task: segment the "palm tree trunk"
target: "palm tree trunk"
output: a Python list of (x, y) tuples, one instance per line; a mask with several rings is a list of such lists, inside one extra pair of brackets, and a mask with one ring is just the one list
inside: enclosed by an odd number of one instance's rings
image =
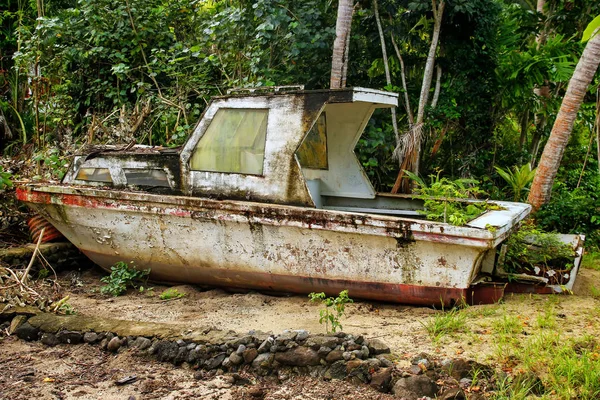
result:
[(568, 142), (579, 109), (583, 101), (587, 88), (594, 76), (600, 62), (600, 34), (596, 33), (588, 42), (578, 63), (568, 86), (549, 138), (546, 144), (529, 193), (528, 201), (536, 211), (550, 199), (552, 187), (555, 178), (566, 146)]
[(339, 0), (336, 27), (336, 36), (333, 48), (331, 76), (330, 81), (330, 88), (334, 89), (339, 88), (344, 88), (346, 84), (347, 64), (348, 60), (349, 48), (348, 44), (350, 35), (353, 11), (353, 5), (352, 0)]

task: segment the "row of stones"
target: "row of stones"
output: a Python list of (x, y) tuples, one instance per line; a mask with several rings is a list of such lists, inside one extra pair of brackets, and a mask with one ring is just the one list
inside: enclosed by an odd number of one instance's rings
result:
[(174, 341), (138, 336), (121, 337), (111, 333), (60, 331), (56, 333), (43, 332), (25, 321), (15, 329), (15, 335), (24, 340), (38, 340), (49, 346), (84, 343), (97, 344), (109, 352), (120, 352), (130, 348), (155, 357), (160, 361), (170, 362), (177, 365), (185, 363), (207, 370), (237, 371), (242, 368), (250, 368), (260, 375), (277, 374), (280, 380), (295, 374), (306, 374), (327, 379), (345, 379), (357, 384), (368, 384), (378, 391), (395, 393), (409, 399), (425, 396), (435, 397), (439, 389), (433, 376), (424, 372), (432, 371), (433, 365), (427, 358), (415, 359), (411, 367), (405, 371), (395, 371), (389, 347), (377, 339), (370, 339), (343, 333), (332, 335), (311, 335), (305, 330), (285, 331), (277, 336), (255, 331), (241, 337), (232, 337), (220, 344), (202, 343), (181, 339)]

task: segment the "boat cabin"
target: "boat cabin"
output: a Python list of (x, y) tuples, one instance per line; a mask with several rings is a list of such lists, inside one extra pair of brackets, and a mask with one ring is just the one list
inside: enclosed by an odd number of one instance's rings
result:
[(398, 94), (363, 88), (303, 91), (295, 87), (277, 88), (262, 93), (255, 89), (237, 90), (225, 96), (215, 98), (209, 105), (187, 142), (181, 149), (135, 146), (129, 148), (106, 147), (75, 158), (73, 166), (62, 183), (89, 186), (106, 186), (123, 189), (129, 188), (158, 193), (183, 194), (188, 196), (251, 201), (350, 211), (418, 216), (414, 203), (401, 198), (377, 195), (354, 152), (357, 143), (375, 109), (396, 107), (398, 100)]

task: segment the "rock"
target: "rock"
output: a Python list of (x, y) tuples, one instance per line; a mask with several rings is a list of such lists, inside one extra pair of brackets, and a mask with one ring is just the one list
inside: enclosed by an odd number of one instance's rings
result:
[(460, 387), (464, 389), (470, 387), (472, 383), (472, 379), (468, 378), (461, 378), (459, 382)]
[(362, 359), (363, 355), (363, 352), (360, 350), (353, 350), (351, 352), (353, 356), (352, 358), (355, 358)]
[(98, 334), (94, 332), (85, 332), (83, 336), (83, 340), (85, 343), (92, 344), (98, 341)]
[(320, 357), (326, 357), (332, 350), (332, 349), (328, 347), (323, 346), (319, 348), (317, 352)]
[(238, 355), (242, 355), (246, 349), (246, 346), (244, 344), (240, 344), (237, 349), (236, 352)]
[(333, 363), (327, 371), (325, 372), (324, 377), (326, 379), (335, 379), (342, 380), (346, 378), (348, 374), (347, 370), (346, 361), (340, 360)]
[(189, 343), (186, 347), (187, 350), (189, 351), (193, 350), (196, 346), (196, 344), (192, 342), (193, 343)]
[(278, 335), (275, 339), (275, 344), (280, 345), (286, 345), (289, 341), (293, 341), (296, 337), (298, 332), (294, 331), (284, 331), (284, 332)]
[(319, 365), (319, 361), (320, 357), (316, 351), (310, 348), (305, 347), (297, 347), (291, 350), (284, 352), (276, 353), (275, 358), (276, 361), (284, 365), (295, 366), (314, 366)]
[(55, 334), (49, 333), (43, 333), (41, 337), (41, 342), (46, 345), (49, 346), (55, 346), (59, 344), (60, 342), (57, 338)]
[(359, 359), (348, 361), (347, 366), (348, 377), (350, 378), (351, 382), (356, 383), (354, 384), (368, 383), (370, 376), (369, 372), (370, 368), (369, 364), (364, 362)]
[(133, 341), (132, 346), (140, 350), (144, 350), (150, 348), (150, 347), (152, 343), (150, 339), (141, 336), (139, 337), (138, 337)]
[(347, 361), (351, 359), (352, 359), (353, 354), (350, 352), (346, 351), (345, 350), (342, 354), (343, 359)]
[(396, 396), (395, 397), (401, 400), (421, 400), (418, 395), (402, 387), (398, 387), (394, 386), (392, 389), (392, 393)]
[(263, 398), (264, 396), (264, 390), (261, 388), (257, 386), (253, 386), (247, 389), (246, 388), (246, 393), (250, 396), (254, 398)]
[(243, 353), (243, 358), (245, 363), (248, 364), (253, 362), (254, 360), (258, 356), (258, 352), (257, 349), (253, 348), (249, 348), (251, 349), (246, 349)]
[(384, 393), (389, 391), (392, 377), (392, 368), (383, 368), (377, 371), (372, 374), (371, 379), (370, 386), (376, 390)]
[(460, 388), (450, 388), (446, 390), (436, 399), (443, 400), (466, 400), (466, 397), (464, 391)]
[(57, 339), (62, 343), (69, 344), (76, 344), (80, 343), (83, 339), (83, 335), (81, 333), (74, 331), (61, 331), (56, 334)]
[(413, 375), (419, 375), (423, 373), (423, 371), (420, 366), (416, 365), (411, 365), (408, 370), (409, 373)]
[(348, 373), (352, 372), (355, 369), (362, 365), (363, 362), (360, 360), (350, 360), (352, 361), (348, 361), (346, 365), (347, 365), (347, 369)]
[(17, 328), (27, 321), (28, 317), (24, 315), (16, 315), (12, 320), (8, 329), (8, 331), (9, 335), (10, 335), (14, 334)]
[(180, 339), (179, 338), (176, 342), (176, 343), (179, 347), (183, 347), (187, 346), (187, 344), (184, 340)]
[(295, 339), (297, 341), (302, 341), (306, 340), (309, 336), (310, 333), (308, 331), (304, 330), (296, 330), (297, 335)]
[(230, 362), (234, 365), (238, 365), (242, 363), (244, 361), (243, 357), (236, 352), (233, 352), (229, 357)]
[(372, 339), (370, 340), (369, 341), (368, 348), (371, 354), (376, 355), (381, 354), (385, 354), (390, 353), (390, 348), (385, 343), (378, 339)]
[(362, 358), (366, 359), (370, 356), (370, 352), (367, 346), (362, 346), (361, 349), (363, 356)]
[(368, 364), (370, 369), (379, 369), (381, 366), (382, 365), (380, 360), (376, 358), (369, 358), (364, 361), (364, 362)]
[(311, 336), (306, 341), (306, 346), (313, 348), (314, 350), (318, 350), (319, 348), (324, 347), (334, 348), (338, 345), (338, 340), (336, 337), (324, 336)]
[(388, 358), (390, 356), (382, 355), (377, 355), (376, 358), (380, 361), (382, 366), (385, 367), (391, 367), (394, 365), (392, 361)]
[(292, 349), (299, 346), (295, 341), (291, 341), (287, 343), (285, 347), (287, 350)]
[(108, 344), (108, 340), (107, 338), (103, 338), (100, 343), (100, 347), (102, 350), (106, 350), (107, 344)]
[(269, 352), (274, 342), (274, 340), (272, 337), (268, 337), (267, 339), (262, 342), (258, 349), (258, 353), (264, 353)]
[(424, 375), (417, 375), (404, 378), (400, 378), (395, 384), (392, 392), (398, 396), (398, 392), (406, 391), (414, 393), (418, 397), (426, 396), (430, 397), (434, 397), (438, 391), (438, 387), (435, 381)]
[(344, 352), (340, 350), (334, 350), (328, 353), (325, 359), (328, 363), (332, 363), (339, 360), (343, 360), (343, 354)]
[(271, 365), (274, 359), (274, 354), (270, 353), (261, 353), (256, 357), (252, 363), (252, 367), (257, 369), (262, 368), (269, 368)]
[(357, 344), (352, 341), (353, 342), (348, 343), (345, 347), (346, 347), (346, 350), (350, 351), (361, 350), (362, 348), (362, 346)]
[(27, 322), (24, 322), (16, 328), (15, 333), (20, 339), (28, 341), (32, 341), (38, 339), (39, 328), (34, 327)]
[(186, 346), (178, 348), (177, 353), (174, 359), (173, 358), (173, 362), (176, 366), (186, 361), (189, 352), (187, 349), (187, 344)]
[(239, 345), (243, 345), (247, 346), (253, 342), (253, 336), (251, 335), (246, 335), (236, 340), (231, 347), (238, 347)]
[(432, 363), (427, 358), (423, 358), (416, 361), (418, 362), (414, 363), (425, 370), (429, 369), (432, 365)]
[(471, 373), (472, 369), (471, 363), (463, 359), (456, 359), (446, 365), (445, 364), (442, 368), (443, 371), (448, 373), (450, 376), (459, 381), (464, 378), (468, 378), (471, 377)]
[(210, 359), (205, 362), (205, 364), (206, 368), (210, 370), (215, 369), (221, 365), (225, 359), (226, 358), (226, 354), (225, 353), (221, 353)]
[(107, 350), (112, 352), (116, 352), (121, 346), (121, 339), (120, 341), (119, 337), (114, 337), (108, 342), (107, 346)]
[(157, 355), (157, 359), (160, 361), (165, 361), (169, 362), (175, 359), (177, 355), (179, 347), (177, 344), (169, 341), (161, 341), (156, 343), (154, 347)]

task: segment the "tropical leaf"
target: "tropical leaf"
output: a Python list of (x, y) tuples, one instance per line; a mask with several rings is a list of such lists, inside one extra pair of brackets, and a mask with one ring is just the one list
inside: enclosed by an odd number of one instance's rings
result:
[(600, 15), (599, 15), (593, 19), (584, 31), (581, 42), (584, 43), (588, 41), (594, 36), (599, 33), (598, 29), (600, 28)]

